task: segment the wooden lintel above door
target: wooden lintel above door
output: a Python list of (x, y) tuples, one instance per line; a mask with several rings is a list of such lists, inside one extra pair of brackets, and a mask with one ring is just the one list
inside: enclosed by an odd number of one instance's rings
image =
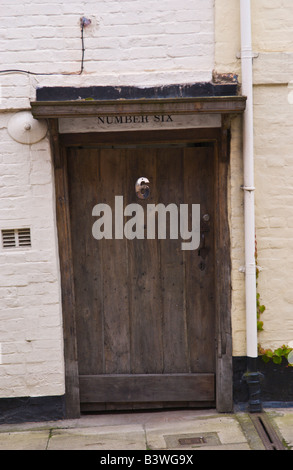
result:
[(226, 114), (240, 114), (244, 112), (246, 104), (246, 97), (242, 96), (221, 96), (219, 97), (181, 98), (155, 99), (114, 100), (87, 100), (65, 101), (37, 101), (31, 102), (32, 114), (36, 119), (49, 118), (74, 117), (84, 117), (108, 115), (127, 115), (131, 114), (140, 115), (150, 115), (160, 113), (185, 114), (189, 115), (194, 114), (215, 113)]

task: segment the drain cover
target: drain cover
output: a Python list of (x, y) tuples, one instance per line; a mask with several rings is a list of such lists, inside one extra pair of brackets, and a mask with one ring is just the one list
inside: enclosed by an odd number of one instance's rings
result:
[(164, 438), (168, 448), (177, 448), (192, 447), (190, 448), (201, 446), (216, 446), (221, 444), (218, 436), (216, 432), (208, 432), (204, 433), (189, 434), (173, 435), (165, 435)]
[(189, 446), (195, 444), (199, 445), (202, 444), (206, 444), (207, 442), (205, 438), (203, 437), (193, 437), (191, 438), (182, 438), (178, 439), (179, 444), (183, 446)]
[(250, 417), (264, 445), (266, 450), (286, 450), (269, 420), (265, 413), (258, 414), (250, 414)]

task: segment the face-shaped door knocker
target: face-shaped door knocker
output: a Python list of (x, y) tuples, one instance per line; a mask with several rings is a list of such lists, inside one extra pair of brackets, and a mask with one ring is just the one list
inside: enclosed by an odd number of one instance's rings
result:
[(150, 192), (150, 188), (149, 187), (146, 183), (150, 183), (148, 179), (145, 177), (141, 177), (136, 181), (135, 186), (135, 190), (137, 197), (141, 199), (145, 199), (149, 197)]

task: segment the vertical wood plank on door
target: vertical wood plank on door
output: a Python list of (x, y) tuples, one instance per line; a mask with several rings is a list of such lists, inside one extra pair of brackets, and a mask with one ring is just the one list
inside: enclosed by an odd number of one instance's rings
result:
[[(215, 341), (214, 337), (215, 319), (215, 313), (213, 300), (214, 290), (214, 266), (213, 231), (212, 227), (214, 214), (213, 205), (213, 148), (208, 147), (198, 148), (188, 148), (184, 149), (184, 172), (185, 176), (184, 183), (185, 184), (184, 193), (185, 202), (189, 204), (196, 203), (200, 203), (200, 209), (201, 219), (204, 214), (210, 214), (211, 231), (204, 234), (206, 239), (205, 243), (208, 250), (205, 260), (198, 254), (198, 250), (189, 251), (185, 251), (186, 273), (185, 283), (186, 291), (186, 306), (188, 330), (188, 336), (190, 347), (190, 358), (191, 372), (208, 372), (214, 370), (215, 358)], [(204, 263), (204, 269), (200, 267), (200, 263)]]
[(102, 196), (102, 201), (112, 207), (112, 219), (113, 223), (112, 232), (112, 239), (95, 240), (100, 245), (102, 253), (103, 286), (104, 346), (105, 363), (104, 366), (104, 373), (109, 374), (119, 373), (122, 374), (130, 372), (130, 331), (129, 318), (128, 265), (127, 242), (126, 238), (120, 239), (115, 239), (115, 196), (123, 196), (126, 182), (126, 158), (125, 151), (118, 149), (101, 149), (100, 176), (99, 190)]
[(161, 149), (157, 149), (157, 180), (158, 202), (167, 206), (170, 204), (175, 204), (178, 210), (178, 239), (170, 239), (170, 219), (169, 214), (166, 218), (166, 239), (158, 241), (160, 252), (161, 264), (160, 262), (161, 275), (163, 326), (164, 373), (181, 373), (189, 371), (188, 362), (188, 350), (185, 311), (184, 275), (185, 269), (181, 247), (179, 220), (180, 204), (184, 203), (183, 196), (183, 185), (184, 181), (183, 168), (183, 149), (173, 148), (165, 148)]
[(82, 149), (71, 149), (69, 163), (71, 218), (71, 226), (73, 235), (73, 248), (74, 256), (73, 260), (75, 285), (77, 333), (77, 343), (79, 366), (79, 375), (104, 373), (104, 358), (102, 337), (103, 327), (103, 307), (102, 282), (103, 278), (101, 253), (100, 246), (92, 235), (91, 229), (94, 219), (92, 215), (93, 206), (99, 202), (99, 195), (98, 190), (100, 182), (99, 167), (99, 160), (100, 156), (98, 150)]
[[(64, 315), (63, 324), (64, 337), (65, 369), (66, 403), (66, 417), (71, 418), (78, 418), (80, 415), (80, 398), (79, 381), (78, 376), (79, 372), (76, 334), (77, 334), (75, 296), (73, 261), (74, 253), (72, 244), (71, 231), (69, 202), (68, 171), (67, 164), (68, 162), (65, 150), (57, 148), (58, 138), (53, 146), (55, 174), (56, 208), (56, 216), (58, 231), (58, 246), (60, 259), (61, 271), (62, 307)], [(51, 122), (51, 126), (57, 129), (58, 123)]]
[(218, 306), (217, 325), (217, 390), (217, 409), (221, 412), (228, 412), (233, 410), (232, 354), (231, 305), (231, 269), (230, 246), (230, 238), (228, 216), (228, 196), (227, 192), (230, 157), (230, 140), (231, 136), (230, 129), (230, 117), (226, 118), (222, 117), (222, 122), (221, 139), (217, 148), (216, 156), (217, 180), (215, 186), (215, 204), (217, 213), (216, 228), (215, 248), (217, 256), (215, 260), (215, 265), (216, 279), (220, 279), (223, 282), (217, 282), (215, 288), (216, 302)]
[[(150, 240), (146, 238), (147, 234), (145, 228), (145, 239), (138, 239), (128, 240), (129, 272), (130, 294), (129, 292), (131, 327), (131, 372), (136, 374), (141, 373), (163, 373), (162, 324), (162, 305), (160, 271), (160, 255), (157, 240)], [(143, 207), (145, 214), (145, 224), (146, 218), (147, 204), (157, 204), (156, 155), (153, 148), (143, 149), (136, 149), (127, 149), (126, 153), (127, 157), (126, 196), (126, 204), (136, 203)], [(138, 199), (135, 193), (135, 182), (140, 177), (147, 177), (150, 181), (150, 197), (145, 200)]]

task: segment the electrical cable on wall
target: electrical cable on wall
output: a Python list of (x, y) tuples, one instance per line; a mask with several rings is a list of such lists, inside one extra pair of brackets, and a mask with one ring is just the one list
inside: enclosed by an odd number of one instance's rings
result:
[(57, 73), (59, 72), (51, 73), (33, 72), (20, 69), (14, 69), (0, 70), (0, 74), (9, 73), (25, 73), (30, 75), (41, 76), (48, 76), (57, 75), (62, 76), (81, 75), (84, 69), (84, 55), (85, 51), (84, 42), (84, 29), (85, 27), (90, 25), (91, 24), (91, 20), (87, 18), (83, 17), (80, 19), (81, 35), (82, 54), (81, 59), (81, 67), (79, 72), (63, 72)]

